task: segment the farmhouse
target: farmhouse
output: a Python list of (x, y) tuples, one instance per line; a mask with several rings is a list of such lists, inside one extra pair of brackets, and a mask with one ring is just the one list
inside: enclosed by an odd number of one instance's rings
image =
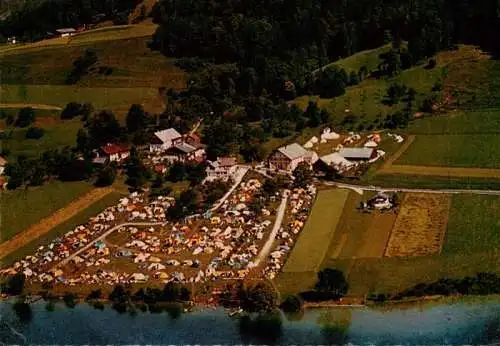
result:
[(313, 151), (309, 151), (297, 143), (293, 143), (282, 147), (278, 149), (272, 153), (268, 160), (268, 164), (271, 169), (285, 170), (290, 172), (294, 170), (300, 162), (308, 162), (310, 165), (317, 161), (317, 154)]
[(324, 174), (328, 171), (328, 167), (333, 167), (339, 172), (347, 171), (355, 165), (354, 163), (346, 159), (338, 153), (332, 153), (321, 157), (314, 163), (313, 168), (316, 173), (320, 175)]
[(232, 176), (235, 172), (237, 168), (237, 163), (235, 157), (223, 157), (218, 159), (215, 161), (208, 161), (208, 165), (206, 169), (207, 176), (207, 180), (221, 179), (225, 180)]
[(368, 161), (373, 159), (377, 157), (377, 153), (375, 149), (371, 148), (343, 148), (339, 150), (339, 155), (348, 160), (355, 161)]
[(167, 160), (171, 161), (177, 161), (186, 162), (191, 161), (200, 162), (204, 161), (205, 157), (205, 145), (200, 143), (192, 142), (189, 144), (185, 142), (181, 142), (176, 144), (170, 148), (165, 152)]
[(0, 156), (0, 175), (4, 174), (5, 168), (7, 164), (8, 163), (6, 159)]
[(107, 158), (109, 162), (120, 162), (126, 159), (130, 156), (130, 149), (127, 145), (119, 144), (115, 144), (109, 143), (107, 144), (101, 148), (101, 151), (106, 158)]
[(165, 151), (172, 147), (176, 143), (182, 141), (182, 135), (177, 131), (173, 128), (168, 129), (156, 132), (154, 134), (150, 144), (150, 152), (158, 152)]
[(73, 28), (61, 28), (56, 30), (57, 35), (61, 37), (67, 37), (72, 36), (78, 31)]

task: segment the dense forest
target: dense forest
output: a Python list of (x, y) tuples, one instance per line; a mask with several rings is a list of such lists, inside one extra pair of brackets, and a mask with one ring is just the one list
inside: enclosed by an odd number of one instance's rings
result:
[(8, 16), (2, 21), (0, 21), (0, 38), (15, 36), (24, 41), (29, 41), (38, 40), (45, 37), (48, 32), (52, 32), (57, 29), (67, 27), (75, 27), (85, 24), (90, 24), (96, 21), (105, 19), (112, 20), (116, 23), (126, 24), (128, 15), (140, 1), (138, 0), (48, 0), (44, 1), (28, 1), (6, 9), (10, 9)]

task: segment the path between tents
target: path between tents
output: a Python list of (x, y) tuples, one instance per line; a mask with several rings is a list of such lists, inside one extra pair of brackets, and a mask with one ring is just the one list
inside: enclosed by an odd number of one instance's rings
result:
[(261, 261), (265, 259), (269, 253), (274, 242), (277, 234), (281, 226), (285, 212), (288, 198), (288, 191), (286, 191), (282, 199), (277, 212), (277, 216), (272, 230), (270, 234), (268, 239), (262, 248), (259, 254), (254, 262), (254, 267), (258, 267)]
[(88, 243), (86, 246), (80, 249), (71, 255), (54, 266), (56, 268), (64, 265), (77, 256), (81, 253), (87, 250), (97, 242), (102, 241), (109, 235), (118, 229), (122, 227), (137, 226), (146, 226), (144, 227), (151, 226), (164, 225), (166, 222), (130, 222), (126, 223), (122, 223), (113, 227), (107, 231), (97, 238)]
[(16, 250), (25, 246), (36, 239), (52, 230), (54, 228), (78, 214), (81, 211), (100, 200), (112, 192), (113, 188), (97, 188), (71, 202), (67, 205), (45, 218), (41, 220), (36, 224), (31, 226), (27, 229), (19, 233), (12, 238), (0, 244), (0, 260), (4, 258)]
[(62, 108), (58, 106), (45, 104), (41, 104), (23, 103), (0, 103), (0, 108), (21, 108), (30, 107), (34, 109), (43, 110), (62, 110)]
[(249, 167), (245, 166), (240, 166), (237, 171), (235, 181), (233, 185), (227, 193), (209, 210), (214, 211), (215, 211), (222, 205), (241, 182), (244, 176), (245, 176), (249, 169)]

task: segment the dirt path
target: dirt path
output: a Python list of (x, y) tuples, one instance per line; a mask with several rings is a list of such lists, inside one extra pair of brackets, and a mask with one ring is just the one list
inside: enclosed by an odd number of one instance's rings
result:
[(415, 135), (409, 135), (405, 143), (391, 156), (385, 161), (381, 169), (381, 170), (388, 169), (392, 166), (395, 161), (406, 151), (413, 142), (415, 138)]
[(57, 226), (73, 217), (81, 211), (98, 201), (113, 191), (113, 188), (99, 188), (93, 190), (71, 202), (70, 204), (56, 211), (51, 215), (41, 220), (36, 224), (23, 231), (7, 241), (0, 244), (0, 260), (11, 253), (35, 240), (44, 234), (47, 233)]
[(34, 109), (45, 110), (62, 110), (62, 108), (58, 106), (43, 104), (20, 103), (19, 103), (0, 103), (0, 108), (17, 108), (30, 107)]
[(431, 176), (458, 177), (490, 178), (500, 178), (500, 169), (469, 168), (442, 167), (430, 166), (397, 165), (391, 165), (378, 171), (377, 173), (392, 174), (418, 175)]

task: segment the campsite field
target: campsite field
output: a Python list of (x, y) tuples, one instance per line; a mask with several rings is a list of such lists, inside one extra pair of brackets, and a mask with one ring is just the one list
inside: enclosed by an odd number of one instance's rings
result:
[(385, 256), (390, 257), (397, 257), (422, 256), (440, 253), (447, 225), (450, 200), (448, 196), (444, 195), (433, 194), (409, 193), (404, 198), (386, 249)]
[(328, 249), (329, 244), (335, 232), (339, 220), (341, 216), (344, 205), (349, 192), (345, 190), (336, 189), (320, 191), (318, 194), (309, 218), (308, 219), (291, 254), (284, 267), (284, 272), (301, 272), (316, 271), (322, 262)]
[(490, 251), (496, 248), (500, 248), (500, 222), (498, 216), (500, 213), (500, 196), (470, 195), (456, 195), (452, 200), (447, 232), (443, 249), (444, 254), (470, 253), (486, 251)]
[(1, 197), (1, 220), (2, 230), (0, 240), (3, 242), (7, 240), (56, 211), (90, 190), (92, 186), (86, 182), (65, 182), (53, 181), (43, 186), (32, 188), (2, 192)]
[(25, 256), (34, 252), (38, 247), (75, 228), (75, 227), (88, 221), (89, 218), (96, 215), (106, 208), (117, 203), (117, 202), (123, 195), (117, 192), (112, 192), (80, 211), (74, 216), (53, 228), (48, 232), (44, 234), (22, 247), (2, 258), (1, 262), (3, 265), (7, 265)]

